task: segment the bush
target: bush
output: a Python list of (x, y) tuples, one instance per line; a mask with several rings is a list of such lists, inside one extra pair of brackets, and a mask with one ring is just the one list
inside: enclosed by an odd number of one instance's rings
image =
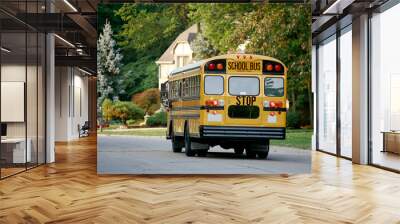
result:
[(152, 114), (157, 110), (160, 108), (160, 92), (158, 88), (152, 88), (144, 91), (140, 93), (136, 94), (132, 97), (132, 101), (137, 105), (142, 108), (145, 112), (145, 113)]
[(144, 115), (144, 111), (139, 107), (131, 102), (127, 101), (116, 101), (113, 106), (113, 117), (119, 120), (124, 124), (126, 125), (126, 121), (130, 119), (134, 120), (141, 119), (142, 119)]
[(301, 127), (301, 117), (299, 113), (297, 112), (289, 111), (287, 114), (287, 126), (291, 128), (295, 128), (297, 129)]
[(165, 112), (159, 112), (149, 117), (146, 122), (146, 125), (151, 127), (158, 126), (166, 126), (167, 124), (167, 113)]
[(134, 125), (136, 122), (136, 120), (132, 119), (130, 119), (126, 121), (126, 124), (129, 125)]
[(109, 122), (112, 120), (113, 116), (113, 102), (109, 99), (108, 98), (104, 100), (102, 104), (102, 114), (104, 121), (108, 123)]

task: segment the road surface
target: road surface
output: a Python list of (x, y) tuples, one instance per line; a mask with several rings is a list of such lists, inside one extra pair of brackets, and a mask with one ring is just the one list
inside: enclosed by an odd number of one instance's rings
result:
[(311, 171), (311, 155), (309, 150), (271, 146), (268, 158), (263, 160), (257, 159), (249, 159), (244, 156), (234, 154), (232, 150), (225, 150), (219, 147), (212, 147), (206, 157), (188, 157), (184, 153), (173, 153), (171, 147), (171, 142), (162, 137), (122, 136), (98, 136), (98, 141), (97, 170), (99, 174), (285, 174), (308, 173)]

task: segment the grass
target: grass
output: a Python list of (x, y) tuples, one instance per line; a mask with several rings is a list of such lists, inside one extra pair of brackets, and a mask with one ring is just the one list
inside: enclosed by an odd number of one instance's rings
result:
[[(312, 129), (287, 129), (286, 136), (286, 140), (271, 140), (271, 145), (290, 147), (305, 149), (311, 149), (311, 143)], [(103, 129), (103, 133), (98, 131), (99, 134), (108, 135), (121, 135), (142, 136), (165, 136), (166, 132), (166, 128), (147, 128), (125, 129), (118, 129), (113, 128), (109, 129)]]
[(142, 136), (165, 136), (166, 134), (166, 129), (164, 128), (137, 128), (133, 129), (103, 129), (103, 132), (98, 131), (99, 134), (108, 135), (123, 135)]
[(313, 133), (312, 129), (287, 129), (286, 135), (286, 139), (284, 140), (271, 140), (270, 144), (273, 145), (291, 147), (299, 148), (304, 149), (311, 149), (311, 138)]

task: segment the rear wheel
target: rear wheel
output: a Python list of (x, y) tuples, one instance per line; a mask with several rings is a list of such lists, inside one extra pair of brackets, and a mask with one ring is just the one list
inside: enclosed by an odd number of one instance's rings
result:
[(188, 126), (186, 123), (185, 128), (184, 134), (185, 148), (185, 154), (190, 157), (195, 156), (195, 152), (192, 148), (192, 142), (190, 138), (190, 135)]
[(200, 157), (206, 157), (207, 155), (207, 151), (202, 150), (202, 151), (197, 152), (197, 155)]
[(172, 148), (173, 152), (177, 153), (182, 152), (182, 148), (184, 144), (182, 137), (179, 137), (175, 136), (172, 125), (171, 123), (170, 133), (172, 145)]
[(234, 148), (234, 150), (235, 154), (240, 155), (242, 155), (244, 152), (244, 147), (236, 147), (238, 148)]
[(172, 136), (171, 140), (172, 144), (172, 148), (173, 152), (178, 153), (182, 152), (183, 143), (184, 142), (177, 137), (176, 136)]
[(246, 155), (250, 158), (255, 158), (256, 156), (260, 159), (265, 159), (268, 157), (269, 151), (269, 139), (266, 143), (262, 144), (252, 144), (247, 148), (246, 149)]
[(249, 158), (255, 158), (256, 156), (256, 152), (251, 149), (246, 149), (246, 157)]
[(257, 152), (257, 157), (260, 159), (266, 159), (268, 155), (268, 151), (264, 152)]

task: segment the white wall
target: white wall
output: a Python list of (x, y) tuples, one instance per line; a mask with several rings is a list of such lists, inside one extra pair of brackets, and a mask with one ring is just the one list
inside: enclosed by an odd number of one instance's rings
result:
[(78, 125), (82, 126), (86, 120), (88, 122), (88, 78), (75, 68), (69, 67), (56, 67), (56, 75), (55, 108), (55, 124), (56, 128), (55, 139), (57, 141), (69, 141), (79, 138)]
[(187, 56), (188, 58), (188, 64), (192, 63), (192, 58), (193, 52), (191, 48), (189, 43), (185, 42), (179, 42), (175, 47), (173, 51), (174, 56), (174, 60), (173, 63), (167, 63), (159, 64), (159, 89), (161, 89), (161, 83), (163, 83), (167, 81), (168, 80), (168, 76), (172, 70), (176, 69), (178, 66), (178, 56)]
[(159, 67), (159, 89), (161, 89), (161, 84), (167, 81), (168, 80), (168, 76), (170, 72), (176, 68), (176, 65), (174, 64), (160, 64)]

